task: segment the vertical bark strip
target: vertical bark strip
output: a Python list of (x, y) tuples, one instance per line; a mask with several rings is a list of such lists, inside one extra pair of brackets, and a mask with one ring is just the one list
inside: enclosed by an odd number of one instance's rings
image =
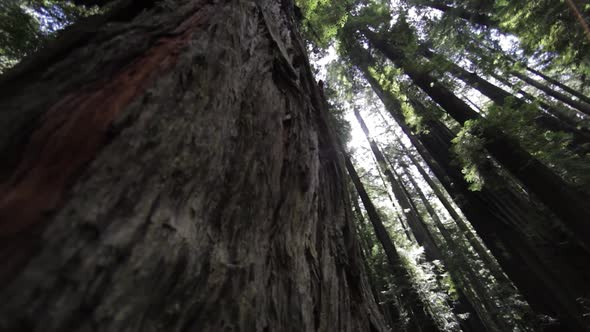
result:
[(55, 331), (225, 331), (386, 331), (384, 323), (370, 291), (354, 235), (341, 160), (298, 33), (290, 1), (205, 1), (177, 0), (157, 3), (100, 27), (87, 41), (62, 52), (65, 56), (38, 73), (16, 79), (23, 88), (0, 99), (1, 125), (32, 129), (28, 132), (13, 132), (7, 141), (25, 146), (24, 153), (15, 153), (10, 157), (18, 162), (3, 165), (0, 192), (0, 254), (7, 262), (0, 271), (0, 330)]

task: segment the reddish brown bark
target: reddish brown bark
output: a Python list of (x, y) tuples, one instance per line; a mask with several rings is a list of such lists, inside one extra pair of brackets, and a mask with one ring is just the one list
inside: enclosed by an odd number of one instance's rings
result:
[(10, 162), (2, 163), (2, 238), (0, 254), (4, 262), (0, 290), (0, 330), (51, 331), (114, 331), (137, 330), (213, 331), (228, 330), (253, 331), (386, 331), (368, 284), (350, 216), (342, 160), (299, 35), (293, 16), (293, 3), (269, 1), (213, 2), (187, 0), (152, 2), (124, 0), (129, 10), (97, 20), (102, 23), (66, 42), (57, 40), (63, 49), (50, 48), (48, 55), (14, 70), (0, 81), (0, 149)]

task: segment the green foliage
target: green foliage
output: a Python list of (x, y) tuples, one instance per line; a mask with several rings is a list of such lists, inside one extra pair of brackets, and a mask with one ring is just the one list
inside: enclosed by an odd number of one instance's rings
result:
[(349, 11), (352, 7), (353, 0), (333, 2), (329, 0), (299, 0), (295, 2), (301, 10), (303, 17), (302, 31), (308, 41), (310, 41), (317, 47), (326, 48), (336, 35), (339, 29), (343, 27), (347, 20)]
[(470, 120), (466, 122), (461, 130), (452, 141), (453, 145), (451, 149), (454, 154), (456, 162), (460, 164), (466, 181), (470, 184), (470, 190), (477, 191), (481, 190), (484, 184), (484, 175), (481, 169), (482, 165), (486, 162), (486, 154), (484, 151), (485, 140), (481, 136), (482, 132), (481, 121)]
[(424, 124), (424, 119), (433, 116), (432, 114), (424, 112), (424, 109), (416, 109), (410, 102), (406, 96), (406, 88), (395, 78), (401, 78), (402, 71), (392, 66), (377, 66), (375, 67), (370, 67), (369, 72), (378, 82), (382, 86), (384, 90), (390, 92), (394, 97), (395, 95), (400, 103), (402, 113), (408, 125), (417, 133), (424, 133), (428, 131), (428, 129)]
[(40, 24), (33, 16), (26, 12), (22, 4), (17, 1), (8, 1), (0, 3), (0, 71), (15, 64), (19, 59), (35, 50), (43, 38), (40, 28)]
[(485, 141), (482, 137), (482, 133), (485, 127), (499, 129), (516, 139), (529, 153), (551, 168), (563, 178), (582, 190), (586, 189), (590, 184), (590, 154), (581, 155), (574, 153), (569, 147), (572, 141), (572, 135), (568, 133), (545, 130), (536, 125), (536, 119), (541, 115), (537, 104), (527, 104), (516, 106), (516, 100), (509, 100), (502, 106), (491, 104), (486, 108), (486, 119), (467, 121), (461, 130), (453, 140), (452, 150), (458, 163), (462, 166), (462, 171), (472, 190), (480, 190), (485, 182), (486, 167), (488, 163), (484, 149)]
[(0, 73), (17, 63), (24, 57), (36, 51), (45, 43), (56, 35), (58, 31), (82, 17), (99, 13), (99, 8), (88, 8), (81, 6), (77, 6), (68, 1), (60, 0), (7, 0), (0, 3)]
[(344, 107), (338, 98), (336, 90), (327, 85), (324, 89), (325, 95), (328, 101), (330, 118), (332, 128), (334, 128), (341, 142), (345, 145), (351, 138), (351, 127), (349, 122), (345, 118), (345, 111)]
[(576, 19), (565, 1), (543, 0), (535, 0), (520, 2), (505, 0), (494, 1), (494, 9), (493, 14), (497, 19), (501, 28), (518, 36), (523, 46), (528, 53), (545, 52), (553, 54), (558, 62), (564, 65), (576, 65), (587, 72), (590, 64), (590, 44), (584, 33), (584, 29)]
[(527, 104), (516, 108), (513, 102), (508, 102), (504, 106), (490, 105), (487, 110), (486, 125), (501, 129), (506, 133), (517, 139), (523, 147), (565, 179), (581, 189), (587, 188), (590, 183), (590, 154), (581, 155), (574, 153), (568, 148), (572, 141), (572, 135), (568, 133), (544, 130), (535, 125), (535, 119), (540, 115), (538, 104)]

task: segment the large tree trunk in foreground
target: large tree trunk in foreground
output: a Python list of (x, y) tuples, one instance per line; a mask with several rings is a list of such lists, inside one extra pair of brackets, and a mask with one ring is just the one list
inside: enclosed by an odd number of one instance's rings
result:
[(48, 68), (29, 62), (0, 82), (0, 124), (6, 139), (0, 149), (12, 158), (3, 159), (0, 193), (0, 254), (2, 258), (0, 297), (0, 330), (55, 331), (382, 331), (386, 329), (367, 282), (351, 222), (342, 161), (324, 114), (325, 110), (292, 17), (291, 1), (171, 1), (163, 2), (126, 1), (109, 23), (94, 31), (86, 29), (74, 39), (60, 44), (67, 49), (49, 50)]

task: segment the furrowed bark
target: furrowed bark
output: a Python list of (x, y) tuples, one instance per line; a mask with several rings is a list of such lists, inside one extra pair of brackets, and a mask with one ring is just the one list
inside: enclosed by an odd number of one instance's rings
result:
[(314, 80), (293, 18), (291, 1), (245, 1), (235, 2), (176, 0), (146, 6), (144, 1), (132, 2), (142, 8), (106, 21), (84, 39), (66, 45), (51, 61), (3, 79), (2, 86), (11, 86), (12, 93), (3, 93), (0, 100), (0, 125), (9, 143), (1, 151), (11, 151), (12, 164), (3, 162), (0, 190), (0, 255), (3, 259), (0, 292), (0, 330), (49, 331), (386, 331), (384, 322), (371, 294), (354, 234), (341, 157), (334, 136), (327, 123), (324, 104)]

